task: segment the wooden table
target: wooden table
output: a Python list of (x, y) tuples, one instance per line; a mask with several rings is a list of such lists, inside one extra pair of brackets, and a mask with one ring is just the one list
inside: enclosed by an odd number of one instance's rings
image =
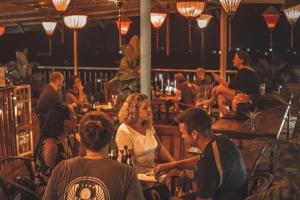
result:
[(232, 118), (221, 118), (216, 120), (213, 124), (213, 131), (216, 133), (220, 133), (228, 135), (231, 138), (244, 139), (248, 139), (260, 137), (278, 139), (282, 131), (284, 123), (289, 112), (290, 106), (283, 105), (279, 106), (276, 106), (262, 110), (261, 115), (261, 120), (257, 125), (255, 131), (251, 131), (245, 124), (244, 126), (244, 121)]

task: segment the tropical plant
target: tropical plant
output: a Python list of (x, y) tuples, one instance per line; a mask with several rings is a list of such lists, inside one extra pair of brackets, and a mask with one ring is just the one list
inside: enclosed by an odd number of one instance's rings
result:
[(288, 64), (283, 58), (283, 57), (276, 55), (274, 55), (269, 62), (267, 59), (258, 59), (256, 63), (253, 66), (254, 70), (255, 69), (259, 76), (262, 82), (266, 84), (266, 90), (267, 92), (271, 92), (277, 88), (278, 86), (283, 84), (289, 81), (290, 77), (288, 73)]
[(260, 117), (261, 112), (258, 112), (256, 108), (254, 111), (244, 112), (242, 113), (248, 118), (243, 124), (244, 127), (245, 125), (252, 131), (254, 131), (256, 127), (257, 123), (259, 123), (261, 119), (261, 115)]

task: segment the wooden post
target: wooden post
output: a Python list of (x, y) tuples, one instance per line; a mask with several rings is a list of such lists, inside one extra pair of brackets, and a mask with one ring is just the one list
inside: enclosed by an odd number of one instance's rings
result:
[(77, 40), (78, 34), (77, 30), (74, 30), (74, 76), (77, 76), (78, 74), (78, 47)]
[(227, 61), (227, 47), (228, 42), (227, 38), (228, 32), (228, 24), (227, 15), (224, 9), (221, 6), (220, 11), (221, 15), (220, 22), (220, 52), (221, 50), (220, 59), (220, 75), (225, 81), (226, 79)]

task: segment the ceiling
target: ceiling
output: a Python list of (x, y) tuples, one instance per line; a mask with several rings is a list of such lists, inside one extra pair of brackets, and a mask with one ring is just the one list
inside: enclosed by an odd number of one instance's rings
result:
[[(52, 15), (59, 21), (63, 20), (60, 14), (56, 12), (51, 0), (0, 0), (0, 24), (4, 25), (8, 29), (7, 33), (20, 32), (24, 32), (24, 28), (29, 28), (40, 24), (46, 15)], [(113, 19), (117, 18), (118, 14), (118, 7), (114, 4), (113, 0), (71, 0), (71, 4), (69, 5), (69, 9), (73, 7), (76, 1), (77, 5), (82, 11), (88, 15), (88, 20), (93, 21), (101, 19)], [(123, 0), (124, 4), (122, 8), (122, 13), (128, 16), (138, 16), (140, 11), (140, 0)], [(152, 0), (152, 6), (159, 4), (169, 12), (176, 12), (175, 4), (176, 0)], [(243, 0), (242, 3), (247, 3), (282, 4), (284, 0)], [(218, 0), (207, 0), (207, 9), (212, 9), (218, 7)]]

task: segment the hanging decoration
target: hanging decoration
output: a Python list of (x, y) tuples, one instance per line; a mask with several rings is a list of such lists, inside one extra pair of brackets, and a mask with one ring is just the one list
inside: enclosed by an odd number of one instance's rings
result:
[(205, 42), (204, 38), (205, 30), (207, 26), (213, 17), (212, 15), (206, 14), (202, 14), (201, 16), (196, 19), (199, 29), (200, 27), (201, 33), (201, 57), (202, 65), (204, 65), (204, 44)]
[(223, 8), (227, 14), (228, 16), (229, 21), (228, 36), (228, 50), (231, 51), (232, 47), (232, 19), (234, 16), (241, 2), (241, 0), (219, 0)]
[(157, 4), (156, 8), (155, 6), (151, 13), (151, 22), (156, 32), (156, 49), (158, 52), (159, 48), (159, 30), (163, 24), (166, 19), (167, 15), (167, 13)]
[(272, 6), (270, 6), (263, 12), (262, 16), (263, 16), (267, 26), (270, 31), (270, 49), (274, 48), (273, 47), (272, 36), (273, 31), (275, 28), (277, 24), (280, 17), (280, 13), (277, 10), (277, 9)]
[(299, 18), (300, 14), (300, 5), (299, 3), (295, 1), (289, 0), (290, 1), (286, 1), (284, 7), (283, 6), (283, 11), (289, 23), (291, 28), (290, 33), (291, 34), (290, 39), (290, 48), (293, 49), (294, 45), (294, 29), (295, 25), (297, 22)]
[(42, 23), (42, 25), (49, 39), (49, 55), (52, 55), (52, 45), (51, 38), (54, 32), (57, 25), (57, 23), (55, 19), (52, 16), (48, 15), (50, 16), (46, 16), (45, 19)]
[(188, 19), (189, 27), (188, 25), (189, 35), (189, 48), (190, 52), (192, 48), (192, 39), (191, 30), (192, 26), (191, 25), (192, 19), (194, 19), (201, 15), (205, 7), (205, 3), (204, 1), (190, 0), (186, 0), (184, 1), (177, 1), (176, 6), (178, 12), (183, 16)]
[(66, 26), (74, 31), (74, 75), (77, 76), (78, 74), (78, 43), (77, 45), (78, 39), (78, 30), (82, 28), (86, 25), (88, 16), (83, 13), (75, 6), (73, 10), (65, 16), (64, 17), (64, 22)]

